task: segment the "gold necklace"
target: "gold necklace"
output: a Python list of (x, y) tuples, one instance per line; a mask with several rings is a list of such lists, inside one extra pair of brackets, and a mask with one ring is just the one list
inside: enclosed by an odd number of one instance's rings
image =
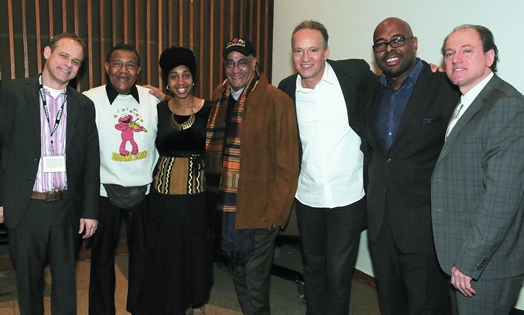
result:
[(175, 113), (173, 112), (171, 116), (170, 122), (172, 127), (177, 130), (182, 131), (180, 130), (185, 130), (191, 127), (195, 121), (195, 117), (193, 109), (193, 105), (191, 108), (192, 112), (188, 120), (181, 124), (177, 123), (174, 117)]

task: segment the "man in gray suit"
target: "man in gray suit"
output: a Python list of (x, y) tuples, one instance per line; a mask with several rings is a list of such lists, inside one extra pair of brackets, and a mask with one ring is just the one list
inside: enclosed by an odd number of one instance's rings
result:
[(446, 39), (442, 49), (445, 59), (447, 75), (453, 83), (459, 86), (462, 96), (448, 127), (446, 140), (432, 176), (432, 221), (436, 250), (441, 267), (450, 276), (453, 287), (452, 300), (456, 314), (508, 314), (517, 298), (524, 279), (524, 202), (524, 97), (517, 90), (494, 74), (498, 59), (492, 33), (484, 26), (467, 25), (456, 28)]

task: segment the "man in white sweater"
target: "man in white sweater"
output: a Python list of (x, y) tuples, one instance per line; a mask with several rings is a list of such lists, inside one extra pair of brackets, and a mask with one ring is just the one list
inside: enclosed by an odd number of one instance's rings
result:
[(109, 82), (105, 85), (91, 89), (83, 93), (94, 102), (96, 110), (96, 120), (100, 141), (100, 213), (98, 230), (94, 237), (91, 252), (91, 268), (89, 298), (89, 314), (115, 314), (115, 280), (114, 257), (122, 219), (126, 219), (127, 233), (127, 242), (129, 250), (129, 283), (127, 305), (127, 311), (132, 312), (138, 296), (142, 273), (142, 258), (145, 252), (145, 241), (143, 216), (147, 208), (147, 196), (152, 178), (152, 172), (158, 158), (155, 143), (157, 128), (157, 104), (159, 100), (149, 93), (149, 89), (135, 85), (141, 67), (138, 53), (129, 45), (121, 44), (112, 48), (108, 55), (105, 66)]

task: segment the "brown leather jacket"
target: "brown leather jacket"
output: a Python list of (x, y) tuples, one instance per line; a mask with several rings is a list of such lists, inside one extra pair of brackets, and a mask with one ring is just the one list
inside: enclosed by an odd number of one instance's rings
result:
[[(299, 171), (297, 129), (294, 105), (290, 97), (280, 90), (269, 84), (265, 75), (261, 73), (258, 85), (249, 95), (244, 104), (242, 123), (239, 184), (237, 198), (236, 229), (268, 228), (268, 222), (280, 226), (285, 226), (288, 220), (297, 186)], [(214, 90), (213, 101), (219, 97), (222, 83)]]

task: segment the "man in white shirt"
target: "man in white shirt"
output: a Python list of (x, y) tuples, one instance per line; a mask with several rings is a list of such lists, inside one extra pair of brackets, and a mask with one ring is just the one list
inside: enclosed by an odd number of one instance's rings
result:
[(280, 82), (279, 87), (293, 99), (296, 107), (300, 143), (301, 168), (296, 198), (297, 219), (305, 261), (304, 272), (307, 314), (349, 314), (349, 304), (353, 269), (356, 261), (364, 211), (364, 154), (360, 148), (364, 131), (363, 120), (361, 116), (358, 101), (360, 95), (368, 83), (376, 77), (370, 70), (368, 64), (362, 60), (352, 60), (334, 61), (328, 60), (329, 52), (327, 31), (322, 24), (314, 21), (304, 21), (295, 28), (292, 38), (293, 60), (298, 73), (287, 78)]

